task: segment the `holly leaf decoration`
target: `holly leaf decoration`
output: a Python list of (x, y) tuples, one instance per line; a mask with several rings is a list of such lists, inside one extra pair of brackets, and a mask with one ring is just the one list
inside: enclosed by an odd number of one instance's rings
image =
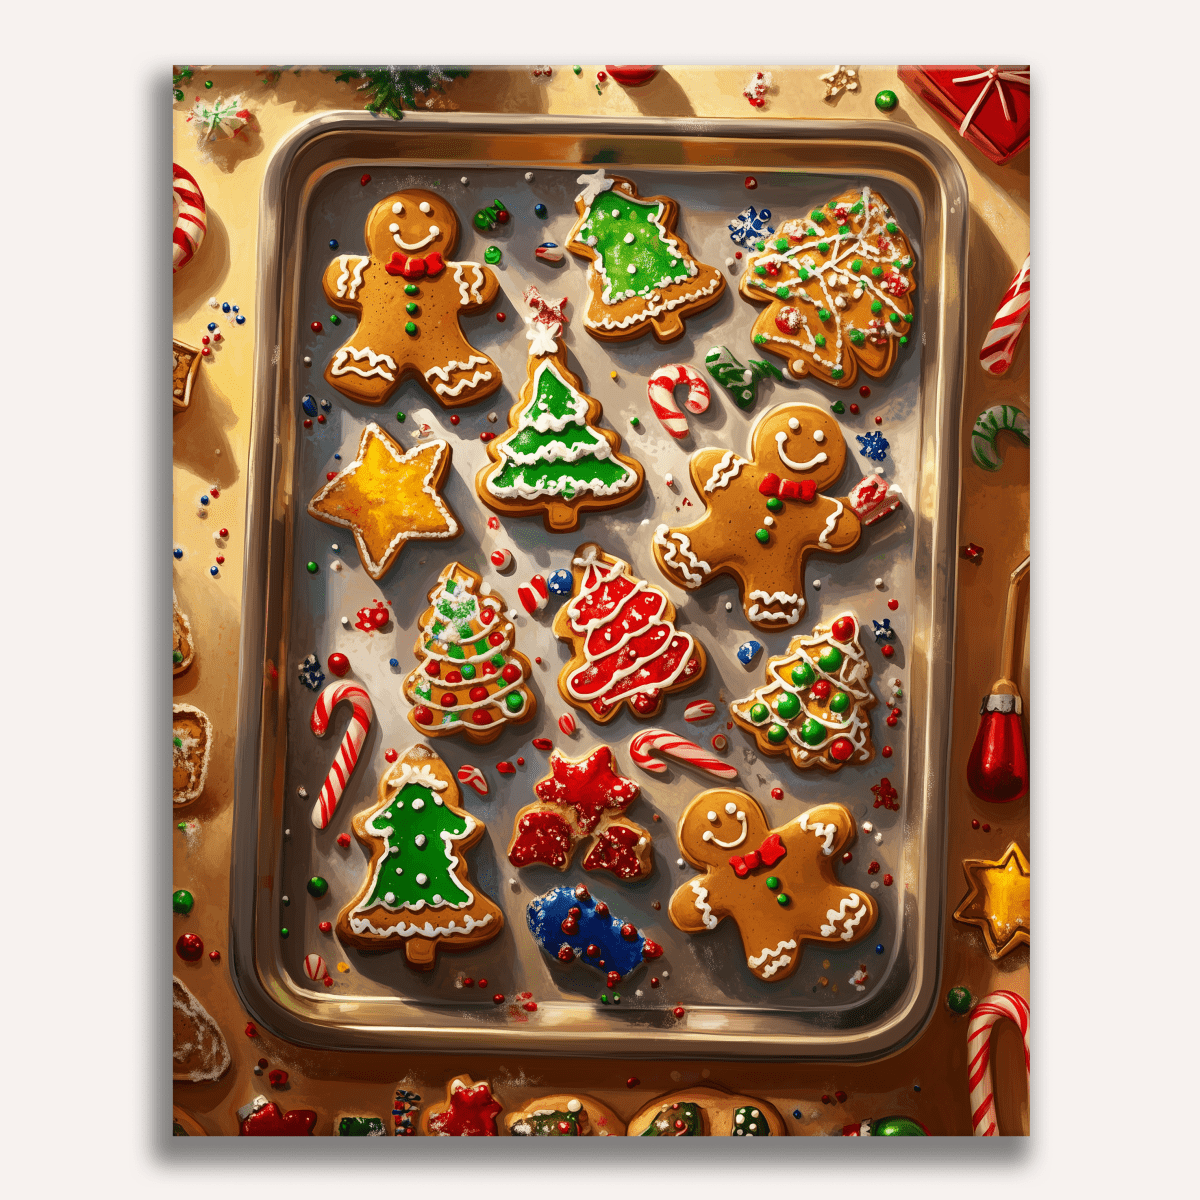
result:
[(367, 93), (366, 110), (373, 113), (383, 113), (397, 120), (403, 119), (403, 106), (417, 109), (417, 94), (444, 90), (444, 85), (454, 79), (469, 76), (469, 69), (460, 67), (447, 67), (388, 66), (375, 68), (363, 67), (344, 67), (335, 76), (336, 82), (357, 83), (356, 91)]

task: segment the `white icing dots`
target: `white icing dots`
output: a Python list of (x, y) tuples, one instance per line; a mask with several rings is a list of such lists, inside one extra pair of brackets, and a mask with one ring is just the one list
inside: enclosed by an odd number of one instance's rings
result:
[(580, 1111), (582, 1107), (581, 1101), (574, 1098), (567, 1104), (567, 1110), (570, 1112), (575, 1113)]
[(737, 810), (736, 804), (732, 802), (728, 802), (725, 806), (725, 810), (726, 814), (731, 815), (735, 814)]
[(424, 214), (428, 215), (432, 210), (431, 205), (427, 202), (422, 201), (419, 206), (420, 211)]
[(385, 893), (384, 898), (385, 902), (389, 905), (395, 903), (395, 893), (388, 891), (390, 892)]
[(441, 232), (439, 227), (431, 224), (429, 227), (429, 236), (434, 237), (438, 236)]
[[(424, 798), (417, 797), (412, 800), (412, 807), (414, 811), (419, 811), (424, 808), (425, 804)], [(403, 802), (400, 802), (401, 807)]]
[(427, 837), (423, 834), (417, 834), (414, 840), (415, 844), (418, 848), (423, 848), (427, 842)]
[(824, 443), (826, 436), (824, 432), (818, 429), (814, 431), (813, 436), (814, 441), (819, 444)]
[(631, 232), (627, 232), (623, 239), (626, 244), (632, 244), (635, 240), (635, 235)]
[(619, 209), (615, 208), (611, 210), (611, 214), (614, 218), (619, 216)]
[(788, 424), (789, 429), (793, 432), (799, 431), (800, 425), (800, 421), (794, 417), (789, 419)]
[(627, 267), (627, 272), (632, 275), (636, 273), (636, 265), (631, 263)]
[(404, 211), (403, 204), (400, 202), (395, 202), (392, 206), (391, 212), (395, 215), (402, 215)]
[(423, 873), (419, 873), (416, 877), (416, 883), (421, 886), (425, 886), (428, 882), (428, 876)]
[(398, 224), (393, 222), (394, 223), (389, 224), (389, 232), (394, 234), (398, 233), (400, 228)]
[(707, 814), (707, 819), (711, 822), (715, 823), (718, 819), (715, 810), (709, 810)]

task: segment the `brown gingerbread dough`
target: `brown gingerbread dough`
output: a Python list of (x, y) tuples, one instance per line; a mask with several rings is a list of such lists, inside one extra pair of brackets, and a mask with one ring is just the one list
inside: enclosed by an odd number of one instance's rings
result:
[(479, 263), (451, 261), (460, 234), (457, 213), (443, 197), (421, 188), (391, 194), (372, 207), (364, 227), (368, 255), (340, 254), (326, 267), (322, 286), (331, 305), (359, 316), (357, 328), (332, 357), (323, 375), (328, 383), (350, 398), (365, 404), (383, 404), (405, 378), (416, 377), (428, 394), (448, 409), (477, 403), (501, 387), (501, 370), (491, 359), (468, 342), (459, 325), (459, 316), (483, 311), (495, 298), (500, 287), (493, 271)]

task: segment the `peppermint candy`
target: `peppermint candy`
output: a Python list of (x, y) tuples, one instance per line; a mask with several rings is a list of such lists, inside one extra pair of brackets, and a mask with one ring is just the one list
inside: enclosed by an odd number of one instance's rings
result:
[(469, 764), (458, 768), (457, 777), (460, 783), (470, 787), (480, 795), (486, 796), (489, 790), (486, 778), (478, 768)]
[(322, 981), (329, 977), (326, 965), (322, 956), (316, 953), (310, 953), (305, 957), (304, 968), (306, 976), (312, 981)]
[(535, 574), (528, 584), (520, 585), (517, 590), (518, 598), (527, 613), (533, 615), (543, 610), (548, 600), (548, 586), (546, 580), (541, 574)]
[(691, 722), (708, 719), (715, 715), (717, 707), (710, 701), (695, 701), (686, 707), (683, 714), (685, 720)]
[(688, 389), (683, 405), (691, 413), (702, 413), (709, 407), (710, 395), (707, 383), (690, 365), (672, 364), (655, 372), (648, 381), (648, 396), (652, 410), (671, 436), (678, 439), (686, 437), (689, 431), (686, 417), (674, 402), (674, 388), (680, 384), (685, 384)]
[(558, 725), (561, 731), (566, 735), (571, 736), (576, 730), (576, 723), (572, 715), (568, 713), (561, 716), (558, 720)]
[(513, 556), (511, 551), (507, 549), (497, 549), (491, 553), (490, 560), (493, 566), (499, 571), (505, 571), (512, 567), (513, 561)]
[(554, 264), (562, 263), (565, 255), (562, 248), (554, 242), (544, 242), (535, 248), (535, 256), (539, 260)]

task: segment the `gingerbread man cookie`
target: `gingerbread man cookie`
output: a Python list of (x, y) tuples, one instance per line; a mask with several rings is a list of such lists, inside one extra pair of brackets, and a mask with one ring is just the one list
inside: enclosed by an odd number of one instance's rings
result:
[(697, 522), (675, 530), (661, 523), (653, 534), (654, 554), (664, 575), (686, 589), (696, 589), (722, 573), (738, 578), (747, 620), (768, 632), (795, 624), (805, 610), (803, 587), (805, 560), (814, 550), (836, 553), (848, 552), (860, 539), (860, 521), (853, 498), (832, 498), (821, 493), (840, 477), (846, 460), (846, 445), (836, 419), (811, 405), (789, 403), (767, 411), (751, 428), (749, 461), (728, 450), (707, 447), (692, 454), (689, 466), (694, 486), (707, 509)]
[(889, 373), (913, 326), (914, 256), (887, 203), (868, 187), (848, 191), (804, 217), (785, 221), (774, 235), (758, 241), (738, 286), (742, 296), (753, 303), (769, 305), (757, 318), (751, 336), (756, 349), (784, 358), (791, 378), (812, 375), (841, 388), (853, 385), (859, 368), (876, 379)]
[(701, 933), (715, 928), (724, 917), (733, 917), (739, 928), (749, 968), (761, 980), (777, 982), (796, 972), (805, 941), (843, 947), (860, 941), (875, 925), (879, 909), (866, 892), (842, 886), (835, 877), (834, 863), (856, 834), (854, 818), (841, 804), (822, 804), (773, 830), (758, 803), (744, 791), (722, 788), (702, 792), (686, 809), (678, 822), (678, 842), (685, 859), (706, 872), (678, 888), (669, 903), (671, 921), (684, 932)]
[(693, 258), (686, 243), (674, 231), (679, 215), (678, 203), (666, 196), (640, 197), (633, 182), (620, 176), (607, 177), (603, 168), (577, 177), (584, 188), (575, 201), (578, 218), (565, 243), (570, 253), (589, 260), (587, 279), (590, 295), (583, 323), (589, 334), (600, 340), (619, 341), (633, 340), (652, 330), (657, 341), (665, 343), (676, 340), (685, 332), (684, 319), (714, 305), (725, 290), (725, 279), (719, 270)]
[(482, 311), (494, 300), (500, 287), (493, 271), (479, 263), (449, 261), (458, 243), (459, 225), (455, 211), (445, 199), (430, 191), (412, 189), (390, 195), (373, 207), (364, 225), (368, 255), (339, 254), (324, 271), (323, 287), (330, 304), (360, 317), (355, 332), (334, 354), (325, 371), (325, 380), (351, 399), (367, 404), (383, 404), (403, 379), (414, 376), (434, 399), (449, 409), (476, 403), (500, 388), (502, 374), (496, 363), (468, 342), (459, 325), (460, 316)]

